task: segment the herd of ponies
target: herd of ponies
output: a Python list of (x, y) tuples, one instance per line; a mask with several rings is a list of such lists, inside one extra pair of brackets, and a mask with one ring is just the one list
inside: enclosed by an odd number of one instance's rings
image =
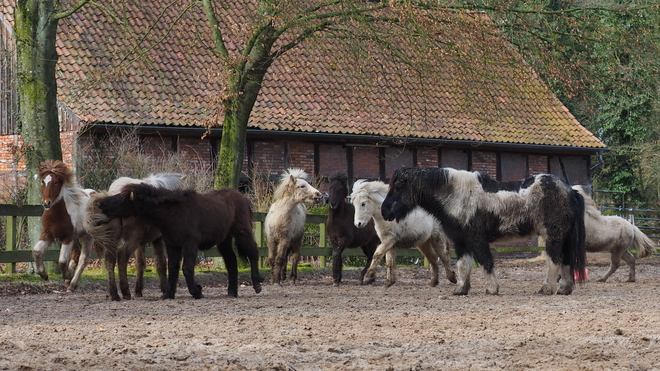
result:
[[(651, 255), (657, 246), (643, 232), (623, 218), (602, 215), (594, 202), (580, 186), (570, 187), (554, 175), (542, 174), (511, 182), (499, 182), (481, 173), (444, 168), (401, 168), (394, 172), (389, 185), (379, 181), (357, 180), (349, 191), (347, 174), (338, 172), (329, 177), (328, 193), (324, 195), (308, 182), (308, 175), (302, 169), (288, 169), (282, 173), (264, 223), (272, 283), (278, 284), (287, 279), (287, 264), (291, 261), (290, 281), (295, 285), (308, 205), (326, 202), (328, 206), (327, 233), (333, 248), (332, 279), (336, 287), (342, 281), (342, 253), (347, 248), (361, 248), (367, 259), (359, 278), (359, 284), (370, 284), (376, 279), (377, 267), (385, 256), (388, 287), (396, 282), (396, 249), (417, 248), (428, 259), (432, 286), (439, 283), (439, 259), (444, 268), (446, 280), (456, 284), (454, 295), (469, 294), (471, 271), (476, 262), (484, 270), (486, 294), (499, 294), (490, 244), (541, 235), (545, 241), (546, 277), (538, 293), (549, 295), (572, 293), (576, 284), (586, 279), (586, 252), (610, 251), (610, 269), (599, 281), (605, 282), (618, 268), (622, 259), (629, 267), (629, 282), (635, 282), (635, 256), (628, 250), (637, 249), (637, 259)], [(106, 191), (85, 190), (77, 184), (73, 173), (62, 161), (48, 160), (39, 165), (38, 174), (42, 183), (42, 232), (32, 251), (37, 273), (45, 280), (49, 279), (43, 264), (44, 251), (57, 239), (62, 243), (58, 262), (69, 293), (74, 291), (93, 250), (103, 258), (108, 274), (108, 295), (111, 300), (132, 299), (127, 274), (128, 259), (135, 253), (136, 263), (135, 297), (142, 296), (145, 266), (145, 245), (153, 245), (162, 298), (174, 298), (181, 269), (189, 292), (196, 299), (202, 298), (202, 287), (195, 282), (194, 271), (199, 251), (216, 247), (224, 260), (228, 277), (228, 296), (238, 297), (238, 263), (236, 253), (250, 264), (252, 287), (258, 294), (264, 281), (258, 269), (259, 253), (253, 231), (251, 204), (245, 195), (229, 187), (202, 193), (183, 188), (183, 174), (170, 173), (153, 174), (143, 179), (117, 178)], [(449, 255), (450, 243), (458, 258), (454, 272)], [(119, 292), (115, 276), (115, 265), (119, 275)]]

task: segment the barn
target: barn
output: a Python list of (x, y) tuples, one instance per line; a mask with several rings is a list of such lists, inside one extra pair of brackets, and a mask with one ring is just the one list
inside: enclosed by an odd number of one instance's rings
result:
[[(487, 43), (519, 62), (514, 70), (496, 65), (487, 67), (488, 76), (464, 73), (467, 67), (451, 60), (443, 62), (442, 74), (421, 88), (398, 72), (403, 68), (392, 61), (382, 61), (382, 75), (364, 87), (352, 72), (349, 58), (336, 58), (346, 51), (328, 41), (323, 48), (297, 48), (279, 58), (268, 72), (250, 119), (243, 170), (246, 183), (259, 170), (275, 176), (287, 167), (299, 167), (322, 178), (337, 170), (346, 171), (351, 181), (360, 178), (387, 180), (395, 169), (402, 166), (447, 167), (484, 172), (499, 180), (514, 180), (538, 173), (554, 173), (571, 184), (590, 185), (592, 170), (607, 147), (575, 119), (570, 112), (504, 40), (453, 29), (446, 33), (473, 46), (476, 51)], [(59, 27), (58, 98), (64, 160), (79, 169), (88, 165), (85, 153), (95, 148), (103, 137), (134, 129), (145, 152), (160, 153), (164, 150), (184, 155), (193, 164), (214, 166), (223, 127), (207, 128), (219, 116), (215, 106), (223, 86), (211, 67), (218, 63), (211, 52), (204, 12), (198, 7), (181, 14), (175, 6), (164, 10), (155, 2), (127, 3), (126, 13), (138, 16), (125, 26), (98, 7), (87, 7), (62, 20)], [(19, 150), (22, 144), (15, 118), (16, 103), (12, 30), (13, 0), (2, 0), (0, 15), (0, 173), (6, 183), (25, 176)], [(232, 1), (221, 11), (226, 20), (240, 23), (240, 12)]]

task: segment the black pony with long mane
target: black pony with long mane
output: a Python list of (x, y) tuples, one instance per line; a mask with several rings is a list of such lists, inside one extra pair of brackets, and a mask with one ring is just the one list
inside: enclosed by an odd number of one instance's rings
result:
[(160, 230), (166, 247), (168, 259), (168, 290), (163, 294), (163, 298), (174, 298), (182, 258), (183, 262), (182, 270), (190, 293), (195, 299), (203, 298), (201, 286), (196, 284), (194, 277), (194, 268), (199, 250), (207, 250), (216, 245), (224, 260), (228, 275), (228, 294), (234, 297), (238, 296), (238, 268), (236, 256), (232, 247), (232, 239), (236, 242), (237, 253), (250, 262), (252, 283), (255, 292), (260, 293), (263, 279), (259, 274), (258, 265), (259, 252), (254, 238), (251, 207), (247, 198), (235, 189), (225, 188), (201, 194), (193, 190), (172, 190), (157, 188), (145, 183), (125, 185), (119, 194), (107, 197), (98, 201), (98, 207), (107, 217), (116, 218), (136, 217), (141, 221)]
[(462, 171), (449, 168), (403, 168), (395, 171), (390, 181), (390, 189), (381, 207), (382, 216), (387, 220), (401, 220), (418, 205), (424, 208), (441, 222), (446, 233), (453, 242), (458, 258), (458, 286), (453, 294), (466, 296), (470, 288), (470, 273), (475, 260), (482, 266), (486, 277), (488, 294), (498, 294), (499, 288), (494, 272), (494, 262), (489, 243), (505, 241), (533, 235), (543, 235), (546, 239), (547, 265), (547, 275), (540, 294), (572, 294), (576, 277), (579, 283), (583, 281), (586, 262), (584, 214), (585, 204), (582, 196), (554, 175), (540, 174), (516, 182), (499, 182), (477, 172)]

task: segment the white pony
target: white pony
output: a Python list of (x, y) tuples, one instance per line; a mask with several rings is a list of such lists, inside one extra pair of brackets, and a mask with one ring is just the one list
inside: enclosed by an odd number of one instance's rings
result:
[(387, 194), (390, 186), (380, 181), (373, 181), (357, 180), (353, 186), (351, 197), (355, 210), (354, 222), (356, 227), (364, 227), (373, 218), (377, 234), (381, 241), (375, 252), (370, 266), (365, 276), (364, 283), (368, 284), (373, 282), (375, 278), (376, 268), (385, 254), (387, 266), (387, 283), (388, 287), (396, 282), (394, 267), (396, 263), (395, 248), (412, 248), (416, 246), (429, 261), (431, 272), (431, 286), (436, 286), (438, 282), (438, 267), (437, 258), (439, 257), (444, 265), (447, 278), (451, 282), (456, 283), (455, 273), (451, 268), (450, 260), (448, 256), (448, 240), (439, 222), (431, 215), (419, 207), (414, 210), (399, 222), (393, 221), (386, 221), (381, 214), (381, 205)]
[(627, 250), (635, 247), (638, 251), (638, 258), (643, 258), (651, 255), (656, 248), (655, 243), (638, 228), (623, 218), (616, 216), (603, 216), (594, 201), (581, 186), (573, 186), (583, 197), (585, 202), (586, 251), (590, 252), (609, 251), (611, 255), (611, 263), (608, 272), (597, 281), (604, 282), (618, 269), (622, 259), (629, 265), (629, 275), (628, 282), (635, 282), (635, 256)]
[(294, 284), (297, 278), (297, 266), (300, 259), (300, 249), (303, 237), (307, 210), (305, 203), (321, 203), (322, 194), (307, 182), (307, 175), (303, 169), (289, 169), (283, 172), (279, 183), (274, 193), (274, 202), (270, 207), (264, 222), (264, 229), (267, 236), (268, 254), (272, 275), (273, 283), (278, 284), (286, 278), (286, 270), (287, 258), (291, 253), (292, 261), (291, 279)]
[[(103, 248), (106, 268), (108, 273), (108, 292), (111, 300), (120, 301), (117, 290), (114, 270), (117, 263), (120, 289), (124, 299), (131, 299), (127, 274), (128, 261), (134, 251), (136, 256), (136, 272), (135, 295), (141, 298), (143, 286), (143, 275), (146, 267), (145, 252), (145, 246), (150, 243), (153, 245), (156, 259), (156, 267), (159, 277), (161, 290), (164, 294), (168, 287), (166, 277), (165, 247), (159, 230), (142, 222), (137, 217), (119, 218), (109, 218), (100, 210), (98, 203), (101, 199), (120, 193), (125, 185), (144, 183), (160, 188), (171, 190), (183, 189), (182, 179), (186, 176), (176, 173), (160, 173), (150, 175), (143, 179), (137, 179), (126, 177), (121, 177), (115, 180), (110, 186), (108, 192), (103, 192), (93, 195), (87, 206), (87, 212), (84, 222), (85, 228), (99, 246)], [(123, 248), (119, 247), (123, 241)]]

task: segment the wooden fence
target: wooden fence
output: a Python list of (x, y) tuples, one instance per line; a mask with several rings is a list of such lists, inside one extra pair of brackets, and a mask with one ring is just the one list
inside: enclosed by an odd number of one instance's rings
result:
[[(41, 205), (29, 205), (19, 206), (7, 204), (0, 204), (0, 216), (6, 216), (6, 244), (5, 251), (0, 251), (0, 263), (7, 263), (5, 273), (14, 273), (16, 263), (33, 261), (31, 249), (18, 249), (18, 222), (21, 217), (40, 217), (43, 211)], [(320, 266), (325, 268), (327, 257), (332, 257), (332, 248), (327, 241), (326, 228), (327, 215), (307, 215), (306, 221), (311, 228), (313, 236), (305, 241), (301, 250), (301, 256), (307, 256), (318, 257)], [(656, 241), (660, 240), (660, 210), (617, 209), (613, 208), (603, 208), (603, 214), (615, 214), (625, 217)], [(261, 257), (267, 256), (267, 251), (263, 229), (263, 222), (265, 218), (265, 213), (254, 213), (255, 235)], [(492, 251), (503, 252), (540, 251), (544, 247), (524, 246), (516, 247), (494, 247)], [(415, 257), (423, 258), (422, 254), (416, 249), (399, 249), (396, 256)], [(56, 247), (46, 251), (44, 261), (57, 261), (59, 257), (59, 251)], [(361, 249), (353, 248), (344, 250), (344, 256), (363, 256)], [(202, 252), (203, 257), (216, 257), (220, 256), (216, 248)], [(147, 253), (148, 258), (154, 255), (152, 249), (148, 248)]]

